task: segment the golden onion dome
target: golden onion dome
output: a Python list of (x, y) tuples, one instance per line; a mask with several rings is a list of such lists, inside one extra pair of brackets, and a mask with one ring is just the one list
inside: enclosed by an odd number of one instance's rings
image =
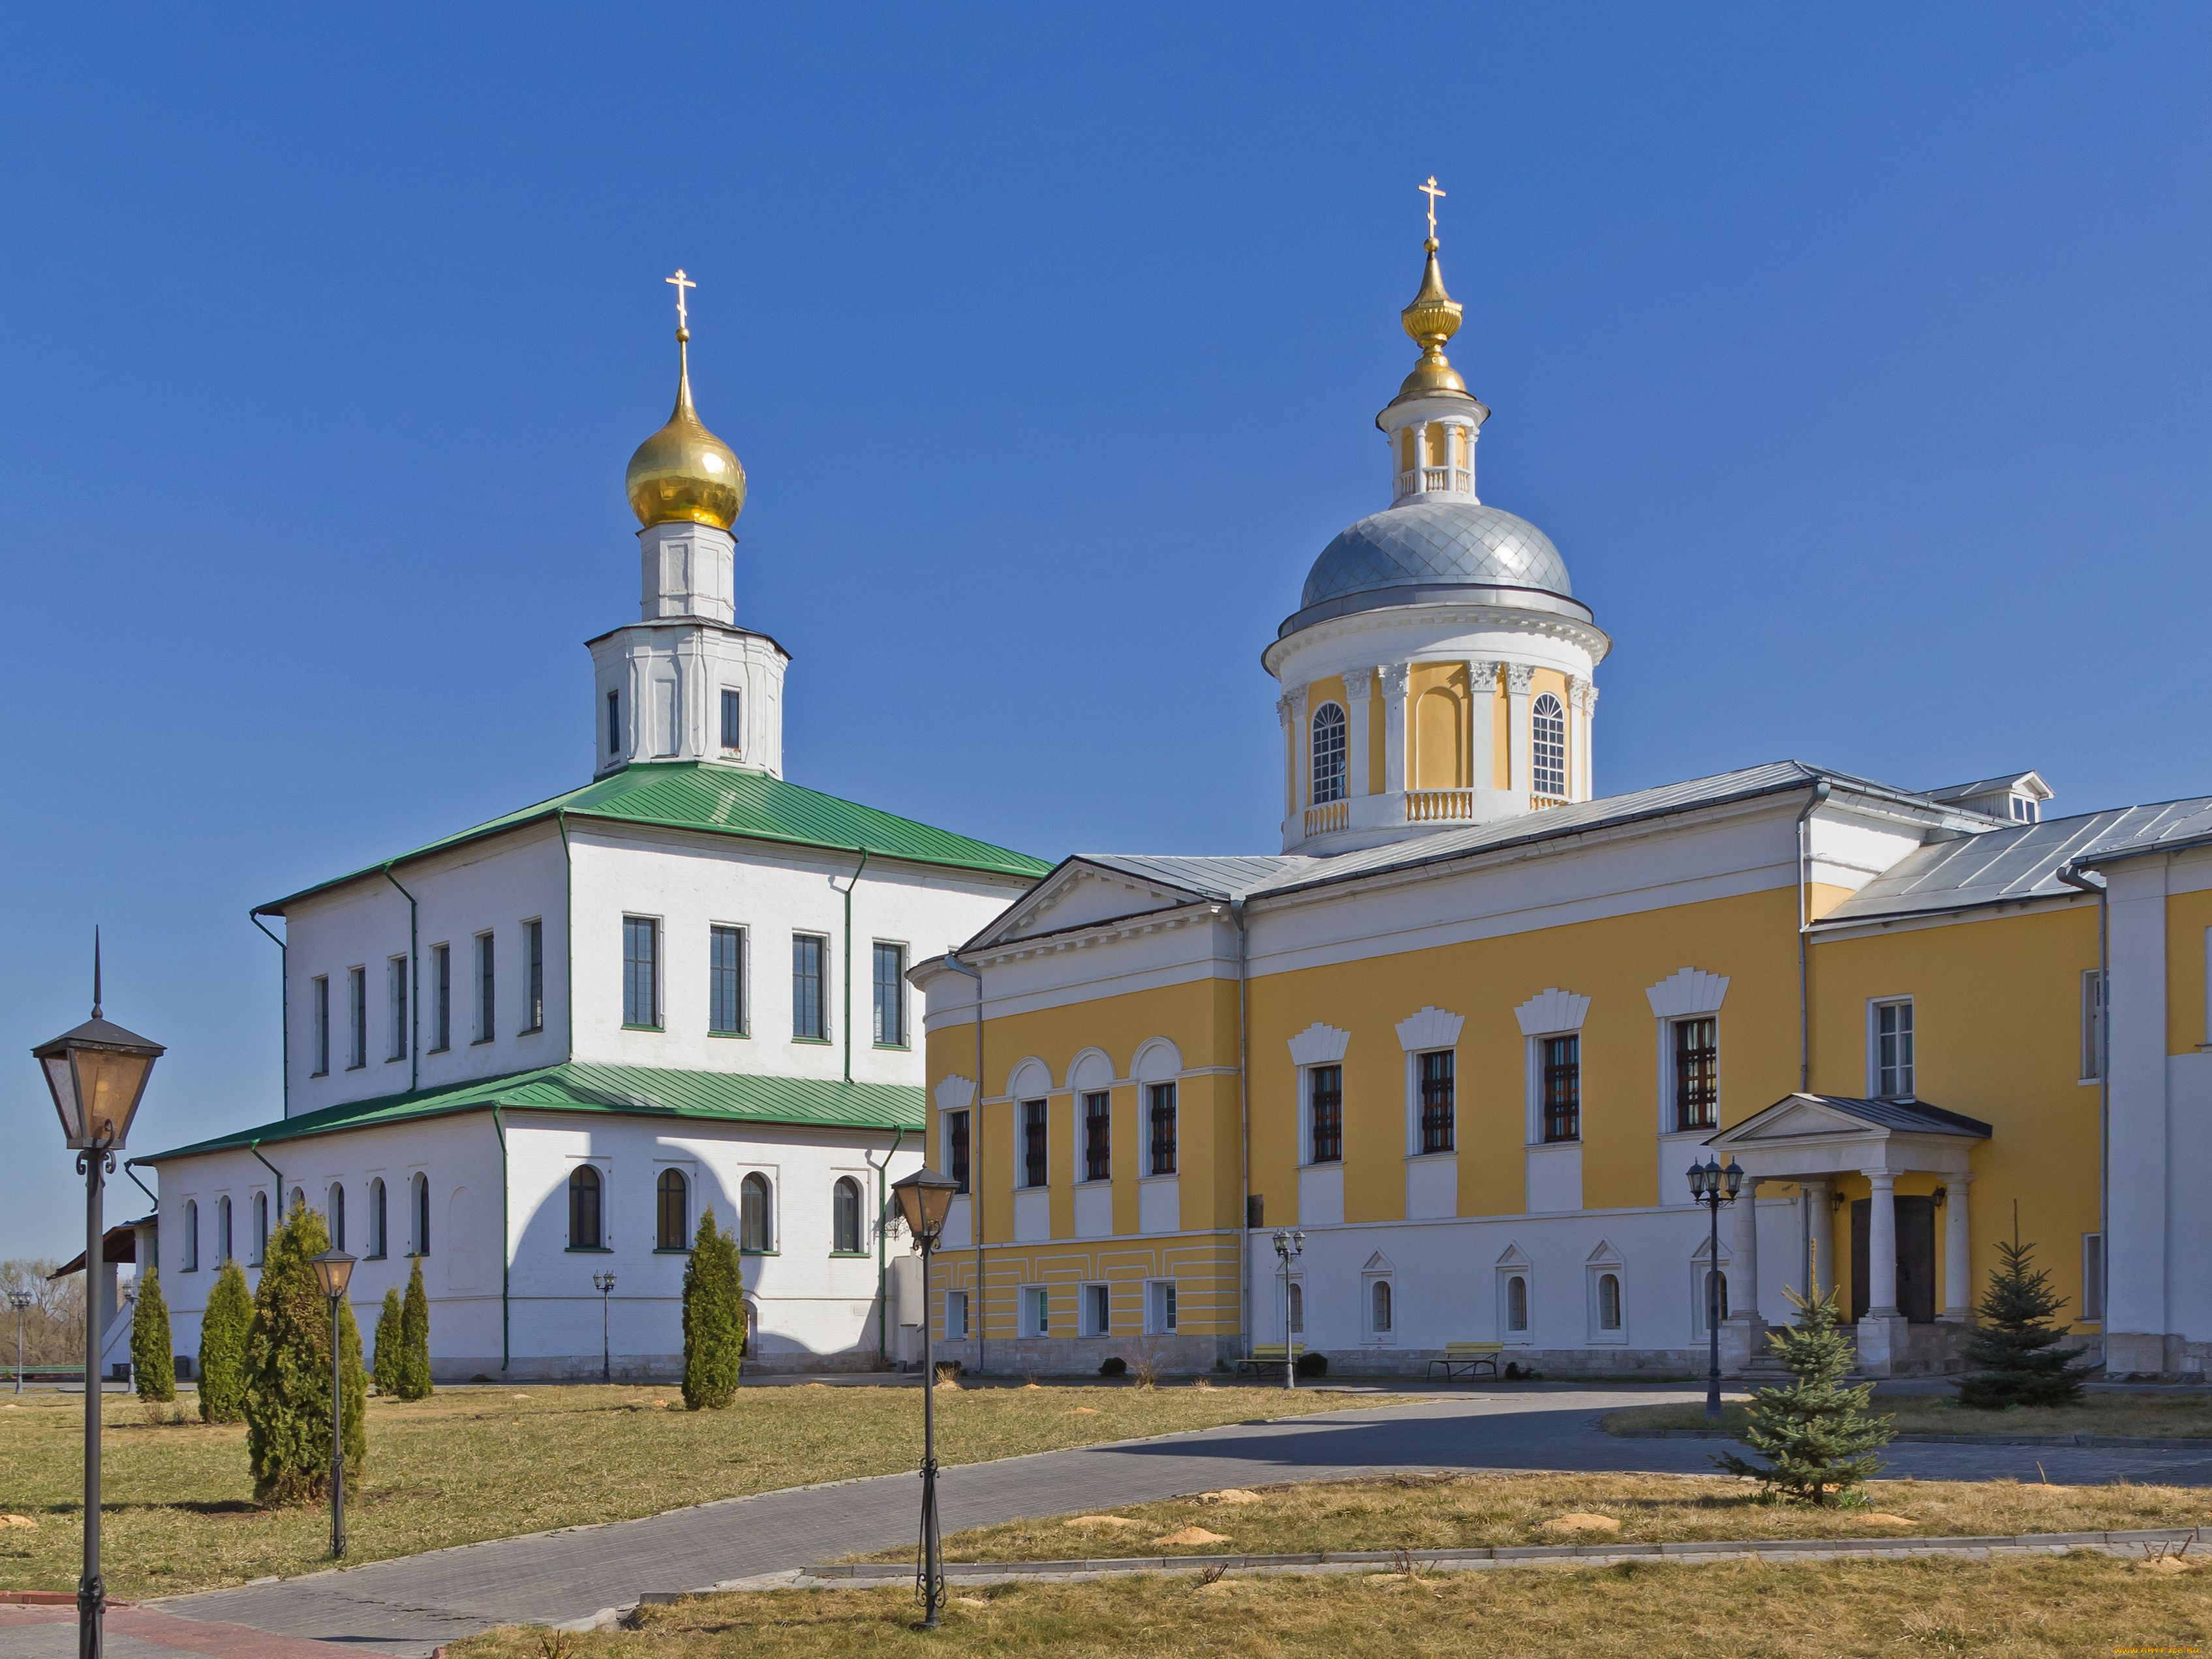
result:
[(733, 450), (704, 427), (696, 411), (688, 376), (688, 328), (679, 327), (679, 390), (669, 422), (640, 445), (629, 462), (625, 480), (628, 500), (642, 526), (687, 520), (728, 531), (742, 511), (746, 491), (746, 475)]
[(1466, 394), (1465, 382), (1450, 363), (1443, 349), (1462, 326), (1462, 307), (1446, 292), (1440, 270), (1437, 240), (1432, 235), (1425, 240), (1426, 261), (1422, 284), (1413, 301), (1401, 311), (1401, 323), (1407, 335), (1424, 349), (1421, 358), (1401, 387), (1400, 398), (1443, 392)]

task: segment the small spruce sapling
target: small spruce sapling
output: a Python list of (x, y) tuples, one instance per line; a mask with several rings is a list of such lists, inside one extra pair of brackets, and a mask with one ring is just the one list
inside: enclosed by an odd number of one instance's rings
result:
[(2072, 1364), (2085, 1349), (2059, 1346), (2066, 1334), (2051, 1320), (2066, 1304), (2050, 1285), (2048, 1272), (2033, 1267), (2033, 1245), (2019, 1242), (2016, 1206), (2014, 1239), (1996, 1243), (2001, 1262), (1977, 1309), (1978, 1321), (1965, 1358), (1971, 1372), (1958, 1383), (1960, 1405), (1982, 1409), (2076, 1403), (2084, 1397), (2083, 1382), (2092, 1368)]
[(1871, 1453), (1893, 1438), (1893, 1419), (1868, 1411), (1873, 1385), (1839, 1386), (1856, 1356), (1844, 1334), (1833, 1291), (1822, 1295), (1816, 1278), (1811, 1297), (1784, 1290), (1798, 1316), (1794, 1325), (1770, 1332), (1770, 1341), (1794, 1380), (1789, 1387), (1761, 1389), (1755, 1392), (1743, 1441), (1767, 1460), (1759, 1465), (1729, 1454), (1714, 1460), (1723, 1470), (1759, 1480), (1767, 1492), (1793, 1501), (1826, 1506), (1841, 1503), (1882, 1466)]

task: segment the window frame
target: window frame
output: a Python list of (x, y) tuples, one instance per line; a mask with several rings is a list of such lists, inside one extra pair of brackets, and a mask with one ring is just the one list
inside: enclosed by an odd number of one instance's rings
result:
[(368, 1200), (366, 1218), (368, 1230), (363, 1260), (383, 1260), (387, 1258), (388, 1212), (386, 1186), (381, 1176), (372, 1176), (368, 1184), (367, 1194)]
[[(663, 1030), (662, 919), (656, 915), (624, 912), (622, 918), (623, 974), (623, 1030), (658, 1032)], [(640, 1009), (638, 996), (642, 989), (644, 1018), (637, 1018)], [(643, 956), (637, 954), (640, 940), (643, 945)]]
[(526, 1006), (524, 1012), (525, 1022), (517, 1035), (539, 1034), (544, 1030), (544, 973), (543, 917), (531, 917), (523, 921)]
[[(1718, 1127), (1718, 1016), (1710, 1012), (1674, 1017), (1668, 1020), (1668, 1133), (1686, 1133)], [(1710, 1026), (1710, 1042), (1703, 1047), (1685, 1049), (1685, 1035), (1700, 1025)], [(1692, 1074), (1702, 1062), (1703, 1077)], [(1692, 1115), (1702, 1105), (1703, 1116)]]
[(2081, 1071), (2078, 1082), (2092, 1085), (2101, 1080), (2104, 1069), (2104, 1026), (2107, 1013), (2107, 980), (2102, 969), (2092, 967), (2081, 974)]
[(179, 1253), (179, 1270), (181, 1273), (198, 1271), (198, 1207), (196, 1199), (187, 1198), (182, 1206), (184, 1248)]
[[(1301, 1091), (1304, 1097), (1301, 1115), (1302, 1164), (1307, 1167), (1341, 1167), (1343, 1164), (1343, 1115), (1342, 1062), (1329, 1061), (1301, 1067)], [(1323, 1100), (1328, 1101), (1327, 1136), (1323, 1136)], [(1325, 1074), (1331, 1084), (1326, 1097), (1320, 1087)]]
[[(872, 1028), (874, 1033), (874, 1048), (902, 1050), (911, 1048), (907, 994), (908, 945), (900, 941), (878, 939), (872, 941)], [(887, 952), (894, 969), (887, 982), (884, 975)], [(886, 1036), (886, 1012), (890, 1015), (890, 1035)]]
[(1082, 1091), (1077, 1098), (1083, 1127), (1084, 1172), (1080, 1179), (1083, 1183), (1110, 1182), (1112, 1173), (1111, 1091), (1100, 1090)]
[(1050, 1334), (1050, 1289), (1046, 1285), (1024, 1284), (1019, 1287), (1018, 1292), (1018, 1336), (1029, 1339), (1048, 1339)]
[[(1577, 1030), (1542, 1034), (1529, 1040), (1534, 1045), (1534, 1144), (1546, 1146), (1581, 1145), (1582, 1097), (1581, 1031)], [(1555, 1059), (1558, 1045), (1571, 1045), (1571, 1060)], [(1565, 1097), (1554, 1087), (1563, 1078), (1571, 1082), (1571, 1093)]]
[(348, 1054), (347, 1071), (366, 1068), (368, 1054), (366, 963), (352, 965), (347, 970)]
[[(1309, 804), (1316, 807), (1349, 799), (1350, 793), (1349, 763), (1350, 722), (1346, 709), (1334, 699), (1325, 700), (1309, 716)], [(1325, 731), (1329, 741), (1324, 745)], [(1326, 781), (1329, 793), (1323, 793)]]
[(1042, 1190), (1049, 1186), (1049, 1103), (1047, 1097), (1032, 1097), (1019, 1101), (1017, 1127), (1019, 1186), (1022, 1190)]
[(944, 1111), (945, 1127), (946, 1172), (954, 1180), (956, 1195), (965, 1195), (969, 1192), (972, 1172), (973, 1137), (970, 1109), (958, 1108)]
[(1146, 1084), (1146, 1171), (1148, 1178), (1172, 1177), (1179, 1175), (1179, 1087), (1175, 1080), (1167, 1080)]
[(409, 1256), (426, 1259), (430, 1255), (430, 1189), (426, 1170), (415, 1170), (410, 1176), (410, 1235)]
[(332, 1181), (326, 1189), (325, 1216), (327, 1228), (333, 1249), (343, 1251), (346, 1249), (347, 1219), (347, 1204), (344, 1187), (342, 1181)]
[(2104, 1234), (2094, 1231), (2081, 1234), (2081, 1291), (2079, 1300), (2081, 1322), (2102, 1325), (2106, 1322), (2105, 1284), (2107, 1271), (2105, 1261)]
[(1412, 1157), (1447, 1156), (1455, 1154), (1456, 1080), (1455, 1048), (1447, 1047), (1415, 1051), (1412, 1056), (1414, 1092)]
[[(831, 1220), (831, 1255), (840, 1257), (865, 1257), (867, 1253), (867, 1230), (861, 1184), (855, 1176), (848, 1174), (837, 1176), (832, 1185)], [(844, 1207), (849, 1200), (852, 1243), (845, 1243), (846, 1221)]]
[(1364, 1273), (1361, 1281), (1361, 1320), (1364, 1340), (1376, 1344), (1395, 1344), (1395, 1289), (1389, 1272)]
[(744, 696), (741, 688), (725, 686), (720, 688), (719, 713), (720, 746), (724, 752), (742, 755), (744, 751)]
[[(1917, 1012), (1912, 994), (1871, 998), (1868, 1002), (1868, 1097), (1878, 1100), (1917, 1100)], [(1903, 1059), (1884, 1065), (1883, 1054), (1884, 1034), (1881, 1028), (1884, 1013), (1902, 1010), (1902, 1021), (1893, 1021), (1890, 1037), (1901, 1039), (1899, 1050)], [(1892, 1083), (1901, 1084), (1901, 1088), (1884, 1086)]]
[(606, 752), (610, 762), (619, 758), (623, 753), (621, 709), (621, 694), (619, 689), (610, 689), (605, 696), (607, 720), (606, 734), (607, 745)]
[[(828, 1043), (831, 1039), (829, 935), (795, 929), (792, 934), (792, 1041)], [(805, 989), (811, 975), (801, 961), (806, 946), (812, 946), (813, 964), (811, 974), (813, 988), (815, 1030), (804, 1029)]]
[(1566, 708), (1555, 694), (1547, 690), (1532, 698), (1529, 706), (1530, 749), (1529, 793), (1548, 799), (1564, 800), (1571, 798)]
[(217, 1197), (216, 1216), (217, 1267), (233, 1258), (234, 1229), (234, 1213), (232, 1199), (226, 1194)]
[(253, 1252), (248, 1266), (261, 1266), (265, 1261), (269, 1228), (269, 1212), (268, 1192), (257, 1188), (252, 1195), (252, 1201), (250, 1206), (251, 1222), (254, 1241)]
[[(573, 1166), (568, 1182), (568, 1233), (565, 1249), (568, 1253), (611, 1253), (608, 1208), (608, 1172), (592, 1160), (580, 1160)], [(589, 1242), (580, 1242), (580, 1234), (589, 1233)], [(587, 1230), (580, 1224), (586, 1219), (591, 1223)]]
[[(966, 1289), (948, 1289), (943, 1293), (942, 1339), (948, 1342), (967, 1340), (969, 1334), (969, 1294)], [(953, 1315), (957, 1308), (959, 1316), (957, 1329), (954, 1328)]]
[(1102, 1338), (1111, 1336), (1111, 1287), (1105, 1282), (1088, 1281), (1079, 1285), (1078, 1291), (1078, 1334), (1084, 1337)]
[[(1513, 1265), (1498, 1268), (1498, 1314), (1500, 1340), (1510, 1345), (1528, 1345), (1533, 1340), (1534, 1312), (1533, 1269), (1526, 1265)], [(1516, 1286), (1518, 1286), (1519, 1324), (1515, 1323)]]
[(412, 1030), (409, 1014), (411, 1003), (410, 987), (411, 964), (408, 956), (399, 953), (387, 957), (387, 1013), (392, 1032), (385, 1060), (388, 1063), (406, 1060), (411, 1049)]
[[(655, 1254), (690, 1255), (693, 1236), (690, 1220), (690, 1180), (684, 1170), (673, 1165), (664, 1165), (655, 1177)], [(671, 1198), (674, 1200), (674, 1227), (671, 1228)]]
[(427, 1052), (443, 1053), (450, 1051), (452, 1036), (451, 1001), (452, 983), (450, 941), (434, 943), (430, 948), (433, 973), (433, 1035), (434, 1041)]
[[(749, 929), (743, 924), (710, 921), (708, 962), (708, 1036), (719, 1037), (750, 1037), (749, 958)], [(721, 977), (729, 976), (730, 1003), (734, 1011), (734, 1024), (725, 1025), (720, 1022), (723, 1012)], [(734, 960), (726, 963), (720, 959), (724, 943), (731, 945)]]
[(490, 1043), (496, 1038), (496, 956), (495, 931), (487, 929), (474, 935), (476, 952), (474, 967), (476, 1034), (471, 1046)]
[(330, 1073), (330, 1034), (329, 976), (323, 974), (311, 978), (310, 1017), (310, 1077), (325, 1077)]
[[(738, 1248), (740, 1255), (770, 1256), (780, 1253), (777, 1241), (775, 1183), (766, 1171), (756, 1169), (748, 1171), (740, 1181), (738, 1200)], [(756, 1194), (759, 1195), (757, 1206), (747, 1202)], [(760, 1243), (747, 1243), (757, 1237)]]
[(1146, 1280), (1144, 1296), (1144, 1317), (1145, 1334), (1152, 1336), (1174, 1335), (1179, 1333), (1179, 1293), (1177, 1281), (1172, 1279)]

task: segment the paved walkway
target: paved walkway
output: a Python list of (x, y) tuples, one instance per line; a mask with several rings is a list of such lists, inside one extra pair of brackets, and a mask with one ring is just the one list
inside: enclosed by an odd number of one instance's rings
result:
[[(160, 1610), (173, 1616), (228, 1623), (300, 1640), (343, 1643), (351, 1652), (420, 1657), (435, 1645), (502, 1622), (567, 1622), (634, 1601), (642, 1591), (685, 1591), (910, 1541), (919, 1500), (915, 1476), (903, 1474), (738, 1498), (636, 1520), (475, 1545), (295, 1579), (165, 1601)], [(1622, 1440), (1596, 1428), (1597, 1413), (1625, 1406), (1697, 1397), (1684, 1389), (1603, 1390), (1561, 1387), (1427, 1400), (1407, 1407), (1334, 1413), (954, 1468), (941, 1479), (945, 1530), (1158, 1499), (1213, 1487), (1349, 1476), (1396, 1469), (1485, 1468), (1705, 1473), (1718, 1446), (1712, 1442)], [(2046, 1478), (2061, 1485), (2126, 1479), (2212, 1486), (2212, 1452), (1902, 1443), (1889, 1449), (1887, 1474), (1930, 1479)], [(67, 1659), (75, 1638), (60, 1626), (26, 1628), (0, 1621), (0, 1659)], [(116, 1659), (160, 1659), (201, 1649), (112, 1644)]]

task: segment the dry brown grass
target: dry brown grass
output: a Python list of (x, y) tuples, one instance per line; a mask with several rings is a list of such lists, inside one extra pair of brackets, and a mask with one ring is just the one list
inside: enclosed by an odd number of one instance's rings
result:
[[(920, 1459), (921, 1397), (912, 1388), (749, 1389), (729, 1412), (686, 1413), (673, 1386), (447, 1389), (422, 1402), (370, 1400), (365, 1491), (348, 1509), (351, 1558), (359, 1562), (572, 1524), (633, 1517), (728, 1496), (913, 1468)], [(312, 1571), (326, 1565), (327, 1516), (319, 1508), (264, 1510), (252, 1502), (241, 1426), (148, 1425), (136, 1401), (113, 1395), (105, 1403), (104, 1559), (110, 1593), (132, 1598)], [(939, 1457), (952, 1464), (1271, 1417), (1390, 1403), (1382, 1396), (1287, 1397), (1279, 1389), (943, 1389), (936, 1396)], [(0, 1510), (38, 1523), (0, 1529), (0, 1589), (71, 1589), (81, 1549), (81, 1396), (33, 1393), (0, 1403)]]
[[(1404, 1659), (1415, 1654), (1576, 1655), (1580, 1659), (1932, 1659), (1937, 1656), (2063, 1659), (2129, 1651), (2197, 1651), (2212, 1645), (2212, 1577), (2199, 1570), (2170, 1573), (2087, 1554), (2063, 1558), (1769, 1565), (1737, 1563), (1349, 1577), (1138, 1577), (1084, 1584), (1028, 1584), (957, 1590), (942, 1632), (918, 1632), (910, 1591), (789, 1592), (704, 1598), (646, 1612), (640, 1631), (602, 1632), (575, 1640), (574, 1659), (897, 1659), (954, 1651), (983, 1659), (1094, 1659), (1136, 1654), (1237, 1659)], [(539, 1659), (539, 1633), (504, 1630), (454, 1645), (453, 1659)]]
[[(1960, 1407), (1950, 1395), (1876, 1395), (1875, 1407), (1892, 1415), (1899, 1433), (2069, 1436), (2086, 1433), (2128, 1437), (2212, 1437), (2212, 1395), (2157, 1395), (2127, 1394), (2092, 1394), (2076, 1405), (2052, 1407), (2014, 1407), (1996, 1412)], [(1602, 1424), (1609, 1431), (1625, 1429), (1705, 1429), (1711, 1426), (1700, 1402), (1629, 1407), (1606, 1414)], [(1746, 1406), (1740, 1397), (1725, 1402), (1722, 1428), (1740, 1433), (1746, 1423)]]
[[(945, 1540), (949, 1560), (1032, 1560), (1182, 1553), (1289, 1553), (1317, 1551), (1455, 1548), (1585, 1541), (1547, 1524), (1564, 1516), (1603, 1515), (1621, 1523), (1605, 1536), (1644, 1542), (1741, 1538), (1992, 1535), (2212, 1523), (2212, 1493), (2192, 1488), (2131, 1485), (2063, 1486), (1998, 1482), (1875, 1481), (1869, 1489), (1867, 1507), (1817, 1510), (1759, 1501), (1754, 1484), (1732, 1476), (1493, 1474), (1458, 1476), (1395, 1476), (1254, 1488), (1256, 1503), (1200, 1496), (1113, 1510), (1131, 1528), (1073, 1527), (1061, 1518), (1018, 1522), (957, 1534)], [(1160, 1541), (1194, 1526), (1225, 1537), (1224, 1543), (1183, 1546)], [(910, 1551), (872, 1559), (911, 1559)], [(1871, 1520), (1869, 1511), (1906, 1522)]]

